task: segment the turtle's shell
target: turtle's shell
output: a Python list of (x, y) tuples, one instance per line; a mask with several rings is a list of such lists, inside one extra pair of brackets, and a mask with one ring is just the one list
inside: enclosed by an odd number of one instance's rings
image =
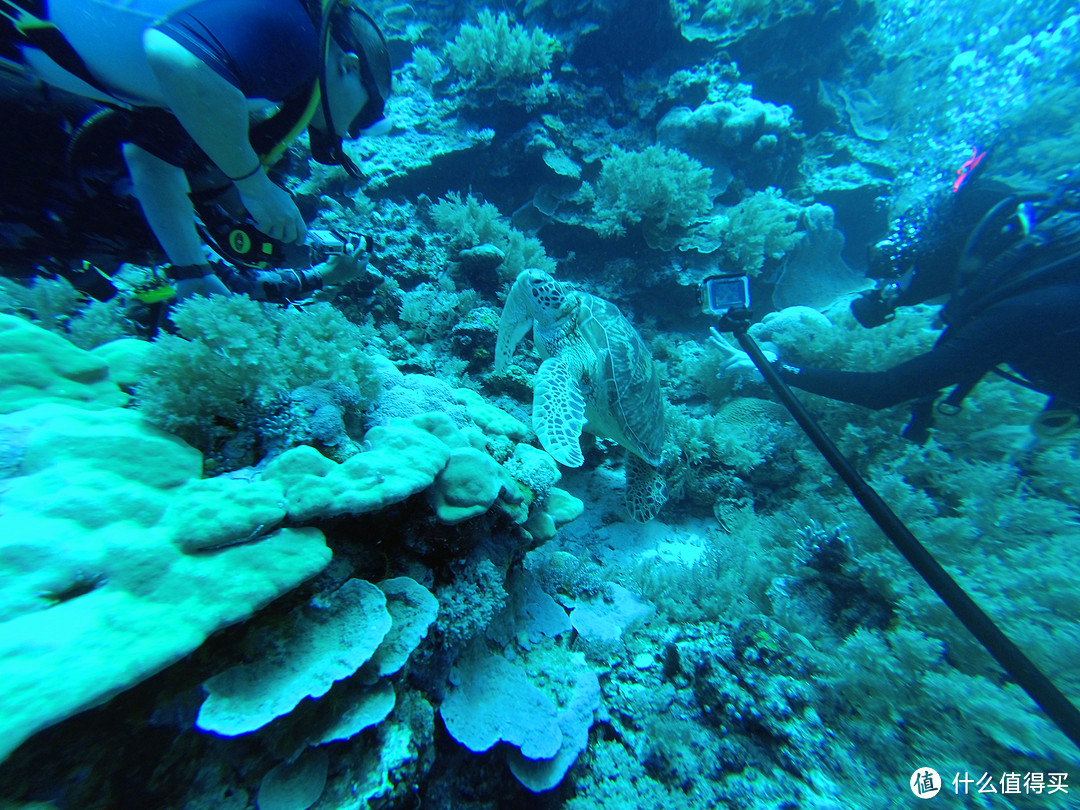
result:
[(664, 440), (664, 402), (659, 377), (651, 354), (638, 333), (615, 305), (601, 298), (577, 291), (567, 292), (561, 316), (553, 322), (545, 324), (539, 312), (535, 331), (538, 341), (550, 355), (559, 357), (580, 375), (586, 400), (587, 429), (594, 434), (614, 440), (653, 466), (660, 463)]

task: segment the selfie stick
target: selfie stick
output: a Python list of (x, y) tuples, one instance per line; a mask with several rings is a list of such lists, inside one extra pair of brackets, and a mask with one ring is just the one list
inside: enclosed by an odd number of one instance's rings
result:
[(732, 334), (799, 425), (845, 483), (865, 510), (913, 567), (963, 624), (1073, 743), (1080, 747), (1080, 712), (978, 606), (945, 570), (845, 457), (780, 377), (747, 331), (750, 323), (750, 310), (735, 306), (722, 316), (718, 328)]

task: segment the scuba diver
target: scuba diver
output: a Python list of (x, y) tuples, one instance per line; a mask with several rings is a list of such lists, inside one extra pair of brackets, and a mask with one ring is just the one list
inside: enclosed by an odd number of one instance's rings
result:
[[(851, 462), (791, 390), (791, 386), (878, 409), (916, 396), (921, 397), (905, 436), (920, 442), (928, 440), (934, 402), (941, 388), (956, 386), (942, 404), (952, 412), (986, 373), (1007, 362), (1017, 374), (998, 372), (1051, 398), (1035, 431), (1045, 437), (1061, 436), (1076, 427), (1080, 388), (1080, 309), (1080, 204), (1071, 172), (1059, 176), (1050, 191), (1022, 191), (978, 178), (986, 154), (975, 151), (959, 172), (950, 192), (905, 214), (888, 237), (871, 250), (871, 268), (885, 284), (853, 302), (853, 314), (866, 327), (878, 326), (891, 318), (897, 306), (952, 293), (941, 313), (947, 327), (932, 350), (880, 374), (844, 372), (779, 365), (748, 333), (752, 322), (748, 277), (722, 274), (705, 278), (698, 289), (703, 312), (720, 318), (709, 339), (725, 353), (723, 372), (741, 373), (750, 368), (757, 371), (876, 525), (965, 628), (1074, 744), (1080, 747), (1080, 710), (957, 582)], [(726, 340), (724, 332), (733, 335), (742, 355)]]
[[(866, 328), (890, 321), (897, 307), (949, 296), (939, 315), (946, 328), (931, 350), (883, 372), (853, 372), (779, 364), (780, 379), (793, 387), (878, 410), (915, 399), (911, 419), (903, 435), (919, 444), (927, 441), (935, 409), (944, 414), (957, 413), (965, 397), (986, 374), (994, 372), (1051, 398), (1032, 429), (1042, 438), (1064, 434), (1077, 427), (1080, 394), (1080, 199), (1072, 172), (1059, 177), (1050, 190), (1020, 190), (982, 176), (988, 159), (976, 150), (959, 171), (954, 185), (901, 215), (888, 237), (871, 248), (870, 275), (879, 279), (878, 287), (851, 302), (852, 315)], [(936, 402), (943, 388), (953, 389), (941, 402)]]
[[(167, 276), (177, 297), (233, 291), (296, 298), (326, 283), (343, 281), (366, 265), (359, 249), (316, 270), (290, 269), (276, 273), (261, 260), (254, 263), (258, 276), (210, 262), (204, 244), (210, 224), (197, 218), (192, 196), (230, 192), (234, 201), (225, 206), (251, 222), (255, 248), (267, 252), (306, 240), (307, 227), (291, 195), (271, 180), (266, 171), (306, 128), (314, 160), (360, 174), (341, 147), (342, 137), (355, 138), (380, 124), (392, 82), (387, 42), (371, 17), (347, 0), (103, 0), (0, 0), (0, 54), (45, 84), (103, 104), (120, 115), (123, 158), (145, 218), (171, 264)], [(342, 245), (371, 246), (342, 235)]]

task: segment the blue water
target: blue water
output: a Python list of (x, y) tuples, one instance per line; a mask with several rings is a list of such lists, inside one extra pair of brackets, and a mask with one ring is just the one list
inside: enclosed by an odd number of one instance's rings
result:
[[(21, 66), (5, 63), (0, 262), (0, 739), (0, 804), (14, 808), (643, 808), (1073, 807), (1080, 751), (1058, 725), (1080, 697), (1079, 433), (1035, 428), (1048, 396), (990, 373), (918, 444), (903, 438), (911, 399), (879, 410), (796, 391), (825, 432), (941, 567), (1065, 698), (1046, 713), (985, 650), (870, 518), (732, 337), (709, 337), (718, 315), (701, 311), (699, 284), (718, 273), (746, 276), (755, 339), (785, 364), (883, 374), (935, 347), (941, 299), (902, 307), (875, 329), (858, 325), (850, 301), (874, 286), (867, 250), (892, 233), (955, 257), (970, 231), (956, 202), (977, 181), (1073, 197), (1080, 154), (1080, 6), (1065, 3), (650, 0), (533, 0), (490, 7), (457, 1), (364, 5), (385, 32), (394, 74), (385, 130), (344, 144), (363, 176), (312, 162), (306, 136), (291, 145), (269, 176), (293, 197), (324, 252), (295, 251), (259, 270), (220, 271), (232, 294), (156, 305), (169, 270), (132, 194), (118, 145), (132, 134), (113, 124), (79, 128), (97, 104), (31, 84)], [(320, 288), (260, 297), (259, 273), (315, 267), (344, 241), (373, 250)], [(1073, 232), (1037, 209), (1030, 228), (1064, 251)], [(199, 204), (207, 235), (224, 241), (233, 221)], [(641, 492), (660, 512), (645, 524), (632, 518)]]

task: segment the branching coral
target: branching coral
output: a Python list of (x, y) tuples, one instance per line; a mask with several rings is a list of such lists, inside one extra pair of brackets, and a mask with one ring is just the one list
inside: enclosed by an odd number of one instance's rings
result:
[(533, 268), (552, 273), (555, 269), (555, 262), (546, 255), (542, 243), (534, 237), (529, 237), (512, 227), (495, 206), (471, 194), (462, 197), (460, 193), (451, 192), (431, 206), (431, 215), (437, 228), (449, 235), (454, 247), (465, 249), (485, 245), (493, 246), (503, 253), (504, 257), (498, 268), (499, 275), (505, 280), (512, 281), (524, 269)]
[(127, 317), (119, 297), (107, 301), (89, 300), (66, 279), (60, 276), (50, 279), (38, 276), (27, 287), (12, 280), (0, 278), (0, 312), (20, 315), (29, 318), (42, 327), (62, 335), (81, 348), (89, 349), (134, 333), (134, 327)]
[(724, 236), (721, 252), (727, 258), (729, 271), (757, 276), (769, 262), (777, 262), (803, 238), (804, 234), (799, 228), (800, 207), (786, 200), (776, 188), (770, 188), (747, 197), (726, 212), (726, 222), (720, 227)]
[(712, 172), (679, 150), (654, 145), (636, 153), (615, 147), (609, 157), (603, 159), (599, 177), (592, 188), (594, 196), (594, 221), (589, 226), (605, 237), (624, 234), (627, 225), (641, 223), (658, 232), (687, 227), (703, 217), (712, 208), (712, 199), (709, 192)]
[(438, 285), (424, 282), (413, 289), (402, 294), (402, 303), (398, 313), (401, 319), (408, 327), (409, 336), (422, 341), (445, 337), (457, 322), (476, 306), (477, 296), (473, 290), (454, 291), (452, 283)]
[(370, 401), (380, 389), (372, 361), (365, 355), (362, 332), (328, 304), (322, 303), (301, 310), (257, 302), (240, 295), (191, 298), (176, 307), (173, 318), (179, 334), (159, 336), (147, 358), (146, 374), (136, 389), (137, 406), (148, 418), (205, 451), (215, 450), (281, 395), (297, 387), (325, 381), (343, 383), (359, 392), (361, 403)]
[(505, 11), (496, 15), (484, 8), (478, 15), (478, 25), (463, 24), (457, 38), (446, 47), (447, 56), (458, 71), (483, 83), (494, 84), (508, 80), (534, 76), (549, 68), (554, 54), (560, 49), (558, 41), (538, 27), (530, 30), (517, 23), (512, 23)]

